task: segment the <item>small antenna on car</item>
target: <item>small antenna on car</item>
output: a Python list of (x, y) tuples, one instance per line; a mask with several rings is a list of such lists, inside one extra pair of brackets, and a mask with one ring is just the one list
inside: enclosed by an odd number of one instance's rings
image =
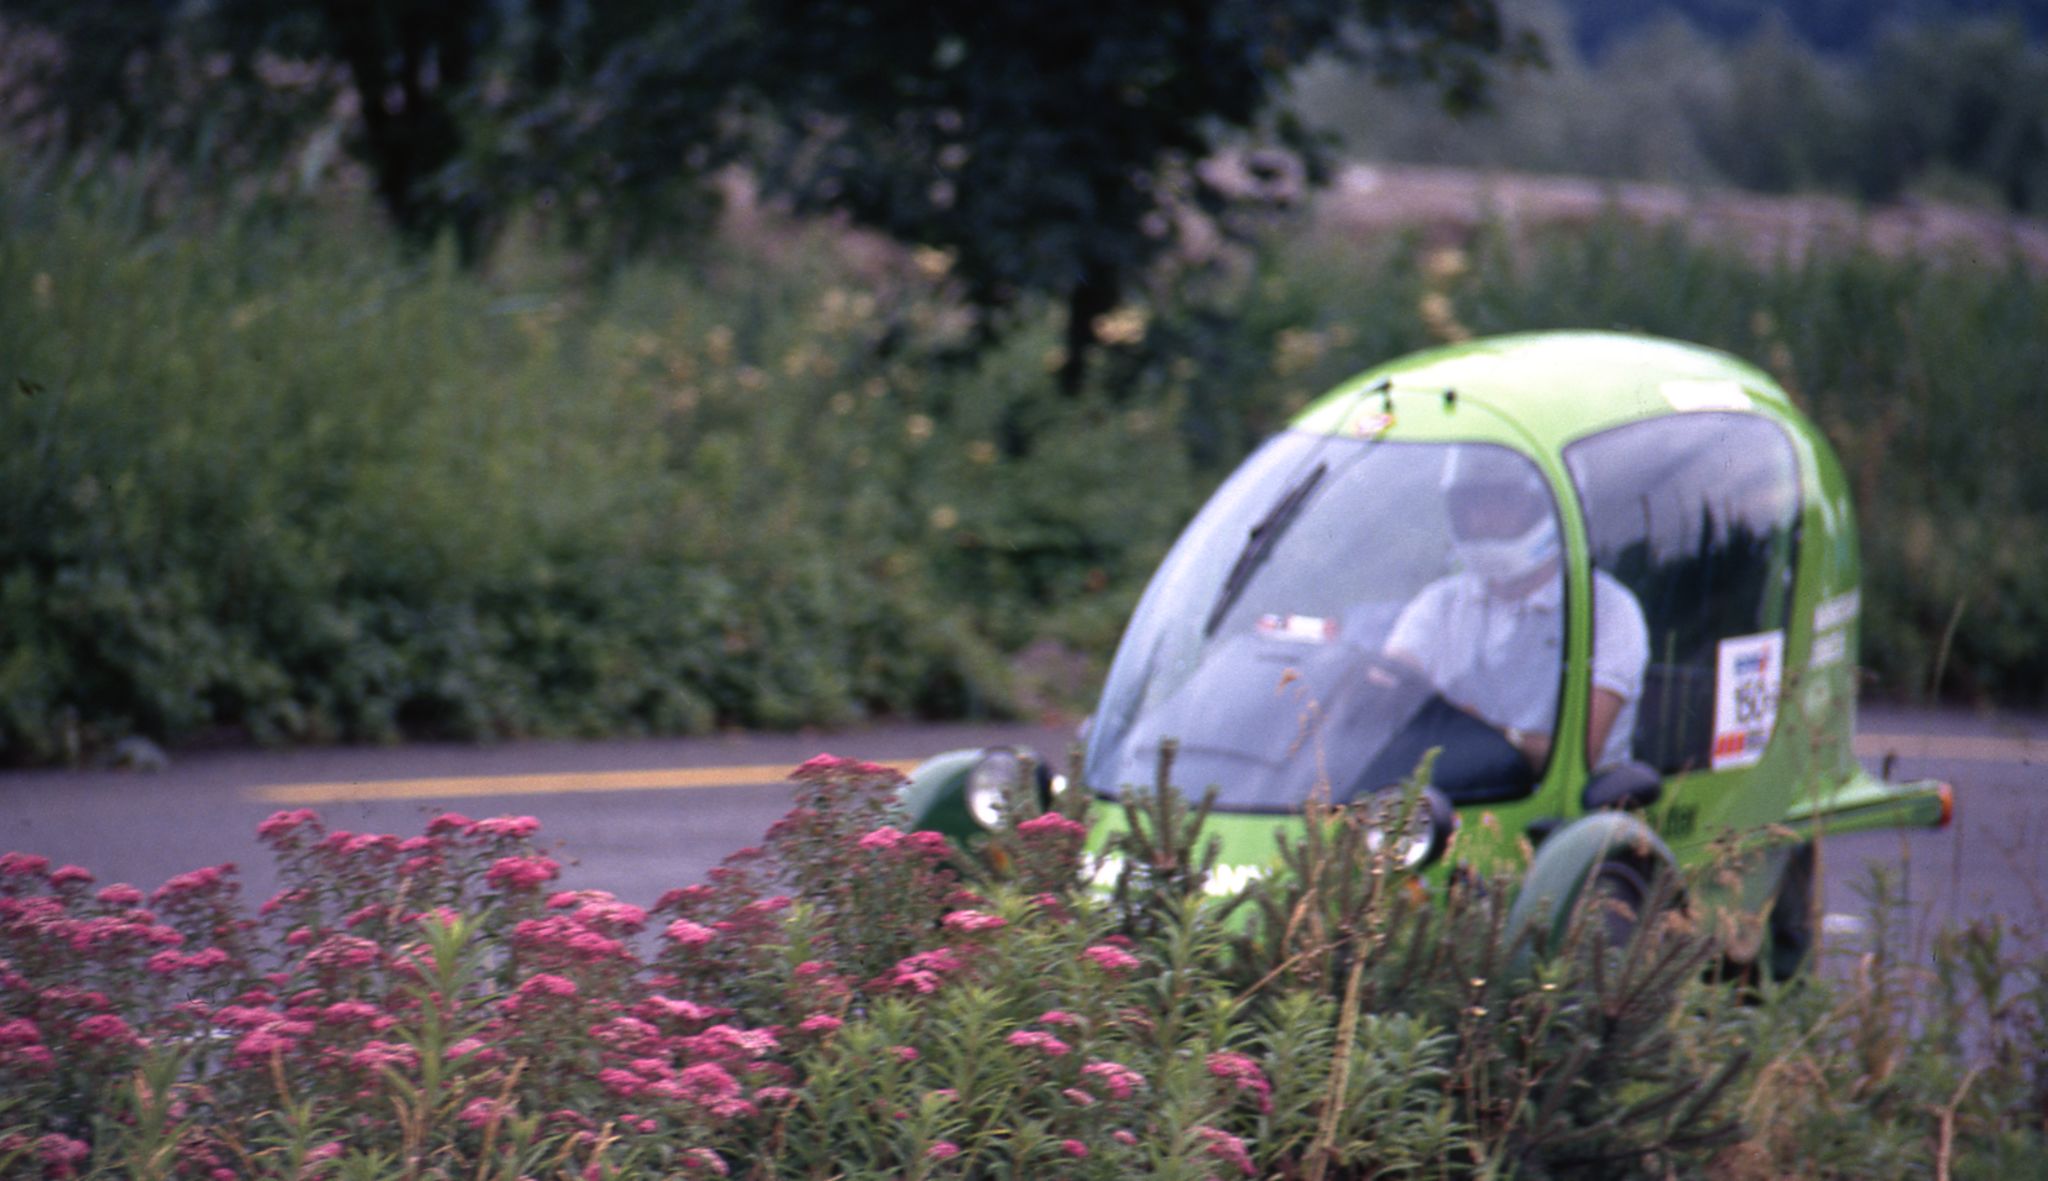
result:
[(1384, 378), (1369, 390), (1370, 393), (1377, 393), (1383, 398), (1383, 413), (1392, 413), (1391, 388), (1391, 378)]
[(1448, 410), (1455, 408), (1457, 400), (1457, 391), (1453, 388), (1446, 387), (1443, 392), (1444, 407)]

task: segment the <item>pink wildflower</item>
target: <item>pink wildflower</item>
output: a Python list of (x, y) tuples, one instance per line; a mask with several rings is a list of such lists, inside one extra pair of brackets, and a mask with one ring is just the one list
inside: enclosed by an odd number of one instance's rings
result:
[(1052, 1057), (1062, 1056), (1070, 1052), (1071, 1047), (1050, 1033), (1039, 1031), (1019, 1031), (1009, 1034), (1005, 1040), (1014, 1047), (1037, 1049)]
[(853, 760), (828, 753), (821, 752), (807, 760), (792, 772), (792, 778), (817, 776), (837, 772), (855, 765)]
[(1085, 1107), (1092, 1106), (1096, 1101), (1095, 1097), (1083, 1089), (1077, 1088), (1065, 1088), (1060, 1092), (1064, 1097), (1078, 1106)]
[(88, 884), (94, 881), (95, 877), (89, 870), (77, 865), (65, 865), (52, 872), (49, 877), (50, 884), (55, 887), (60, 887), (74, 883)]
[(685, 1021), (704, 1021), (723, 1015), (724, 1011), (692, 1001), (672, 998), (659, 994), (649, 996), (646, 1005), (661, 1015)]
[(382, 1010), (374, 1004), (357, 1000), (330, 1003), (320, 1013), (320, 1021), (325, 1024), (341, 1026), (353, 1023), (373, 1024), (384, 1017)]
[(485, 1097), (479, 1097), (469, 1102), (456, 1117), (459, 1121), (480, 1130), (509, 1116), (513, 1108), (511, 1101)]
[(950, 852), (949, 840), (944, 834), (927, 830), (921, 830), (910, 834), (904, 840), (915, 850), (929, 856), (943, 856)]
[(593, 1038), (603, 1044), (622, 1050), (631, 1050), (649, 1046), (658, 1041), (660, 1036), (659, 1031), (651, 1024), (638, 1018), (622, 1015), (591, 1025), (587, 1031)]
[(0, 1022), (0, 1048), (38, 1044), (42, 1040), (38, 1026), (29, 1018), (17, 1018)]
[(518, 995), (523, 998), (546, 997), (563, 998), (576, 996), (579, 987), (572, 981), (556, 974), (540, 973), (529, 977), (517, 989)]
[(131, 885), (124, 883), (116, 883), (103, 888), (95, 894), (99, 901), (111, 906), (132, 907), (140, 904), (145, 899), (142, 891)]
[(136, 1044), (138, 1040), (133, 1030), (120, 1016), (103, 1013), (85, 1018), (76, 1025), (74, 1032), (79, 1041), (87, 1045), (106, 1043), (121, 1045)]
[(701, 947), (716, 937), (716, 932), (710, 928), (686, 919), (676, 919), (665, 928), (664, 936), (684, 947)]
[(511, 856), (497, 860), (486, 874), (487, 883), (504, 889), (519, 890), (535, 889), (558, 876), (560, 867), (553, 859), (544, 856), (526, 857)]
[(218, 1009), (213, 1018), (218, 1024), (231, 1028), (254, 1029), (269, 1025), (281, 1019), (281, 1015), (270, 1009), (247, 1005), (228, 1005)]
[(1139, 1143), (1135, 1134), (1125, 1129), (1118, 1129), (1111, 1132), (1112, 1139), (1126, 1146), (1135, 1146)]
[(1098, 1060), (1083, 1067), (1081, 1072), (1084, 1077), (1092, 1079), (1112, 1099), (1129, 1099), (1144, 1082), (1143, 1075), (1123, 1064)]
[(1061, 1141), (1060, 1147), (1065, 1154), (1076, 1159), (1085, 1159), (1089, 1154), (1089, 1150), (1083, 1142), (1077, 1139), (1068, 1138)]
[(90, 1146), (84, 1142), (56, 1133), (49, 1133), (39, 1138), (36, 1143), (37, 1151), (45, 1167), (45, 1175), (59, 1178), (71, 1176), (90, 1155)]
[(623, 1098), (633, 1098), (646, 1088), (647, 1082), (634, 1072), (614, 1067), (601, 1070), (598, 1075), (598, 1081), (609, 1090)]
[(1197, 1135), (1207, 1142), (1204, 1149), (1206, 1154), (1236, 1166), (1246, 1176), (1256, 1176), (1257, 1170), (1242, 1139), (1225, 1131), (1207, 1126), (1197, 1126), (1194, 1130)]
[(888, 1052), (892, 1054), (900, 1063), (909, 1063), (918, 1060), (921, 1056), (918, 1050), (908, 1045), (895, 1045), (888, 1048)]
[(309, 966), (343, 970), (367, 967), (376, 963), (381, 955), (381, 949), (376, 943), (364, 938), (340, 934), (335, 934), (327, 937), (305, 955), (305, 963)]
[(518, 839), (529, 838), (541, 828), (539, 821), (534, 816), (502, 816), (474, 822), (470, 827), (475, 833)]
[(1021, 822), (1016, 826), (1019, 833), (1029, 836), (1044, 833), (1060, 836), (1085, 837), (1087, 833), (1087, 825), (1057, 813), (1047, 813)]
[(317, 824), (317, 815), (310, 809), (282, 810), (275, 812), (257, 826), (258, 836), (267, 840), (289, 836), (302, 826)]
[(54, 1056), (48, 1047), (39, 1044), (24, 1047), (0, 1053), (0, 1062), (14, 1061), (29, 1071), (40, 1073), (53, 1069), (55, 1064)]
[(925, 1158), (934, 1161), (942, 1161), (950, 1159), (958, 1155), (961, 1151), (957, 1144), (949, 1141), (941, 1140), (932, 1144), (924, 1153)]
[(231, 958), (227, 950), (217, 947), (210, 947), (189, 954), (170, 949), (150, 957), (146, 964), (151, 971), (167, 975), (186, 970), (206, 970), (227, 964)]
[(49, 864), (48, 858), (37, 855), (11, 851), (0, 855), (0, 877), (13, 876), (41, 876), (47, 871)]
[(893, 826), (884, 825), (870, 831), (859, 838), (858, 845), (861, 849), (871, 851), (885, 851), (894, 848), (903, 842), (905, 835)]
[(1062, 1010), (1055, 1009), (1047, 1011), (1039, 1016), (1037, 1020), (1040, 1024), (1056, 1026), (1063, 1026), (1076, 1027), (1082, 1024), (1081, 1019), (1070, 1013)]
[(1251, 1095), (1262, 1113), (1271, 1111), (1271, 1084), (1263, 1071), (1254, 1060), (1244, 1054), (1227, 1051), (1219, 1051), (1209, 1055), (1206, 1068), (1212, 1076), (1227, 1081), (1238, 1093)]
[(172, 877), (155, 891), (153, 899), (159, 902), (189, 894), (204, 892), (221, 885), (226, 875), (234, 870), (233, 863), (224, 863), (216, 866), (205, 867)]
[(740, 1091), (740, 1085), (726, 1069), (716, 1063), (700, 1062), (683, 1069), (677, 1076), (677, 1082), (684, 1096), (702, 1106), (712, 1106), (721, 1100), (736, 1098)]
[(829, 1014), (819, 1013), (806, 1018), (797, 1027), (800, 1032), (811, 1034), (823, 1034), (835, 1032), (845, 1024), (841, 1018)]
[(953, 911), (943, 916), (942, 923), (946, 928), (970, 933), (1000, 929), (1007, 926), (1007, 921), (1001, 917), (977, 910), (966, 909)]
[(296, 1041), (277, 1032), (273, 1028), (267, 1027), (254, 1030), (247, 1034), (237, 1043), (233, 1056), (239, 1062), (245, 1064), (270, 1057), (273, 1053), (289, 1053), (296, 1048)]
[(722, 1177), (728, 1176), (730, 1172), (729, 1166), (720, 1155), (711, 1149), (703, 1147), (695, 1147), (686, 1150), (680, 1155), (679, 1162), (686, 1171), (702, 1171), (711, 1175)]
[(418, 1065), (419, 1057), (416, 1048), (407, 1044), (371, 1040), (351, 1054), (349, 1060), (352, 1065), (365, 1070), (377, 1070), (383, 1068), (410, 1068)]
[(1114, 974), (1118, 974), (1137, 967), (1140, 961), (1128, 952), (1109, 944), (1094, 944), (1083, 950), (1082, 955), (1105, 970)]
[(942, 975), (960, 970), (965, 965), (952, 949), (943, 947), (913, 954), (899, 961), (880, 982), (886, 987), (908, 987), (921, 994), (927, 994), (937, 990)]
[(342, 1155), (345, 1146), (337, 1139), (318, 1146), (308, 1151), (304, 1159), (308, 1163), (316, 1163), (337, 1158)]
[(427, 825), (426, 832), (431, 835), (453, 832), (466, 832), (474, 826), (475, 822), (460, 813), (449, 811), (435, 816)]

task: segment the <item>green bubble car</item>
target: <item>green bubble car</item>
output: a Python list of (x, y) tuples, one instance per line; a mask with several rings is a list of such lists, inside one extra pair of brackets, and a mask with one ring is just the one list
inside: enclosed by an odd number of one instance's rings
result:
[[(1816, 841), (1823, 833), (1948, 823), (1951, 794), (1941, 782), (1887, 783), (1863, 769), (1853, 754), (1859, 607), (1858, 545), (1850, 493), (1826, 441), (1766, 372), (1718, 351), (1635, 334), (1557, 331), (1477, 340), (1408, 356), (1365, 372), (1317, 400), (1225, 480), (1175, 543), (1130, 619), (1083, 737), (1078, 786), (1108, 801), (1153, 786), (1163, 745), (1171, 744), (1171, 783), (1190, 797), (1215, 792), (1206, 829), (1222, 850), (1211, 888), (1228, 891), (1277, 869), (1276, 838), (1319, 800), (1382, 818), (1399, 861), (1427, 882), (1458, 872), (1521, 868), (1520, 921), (1557, 923), (1589, 891), (1640, 904), (1658, 871), (1695, 869), (1739, 846), (1743, 870), (1687, 894), (1688, 905), (1713, 909), (1730, 959), (1784, 975), (1804, 961), (1812, 941)], [(931, 758), (911, 775), (902, 796), (914, 820), (967, 841), (995, 826), (1038, 760), (1022, 751), (969, 749)], [(1096, 807), (1095, 848), (1126, 822), (1121, 807)], [(1405, 788), (1425, 768), (1420, 802)]]

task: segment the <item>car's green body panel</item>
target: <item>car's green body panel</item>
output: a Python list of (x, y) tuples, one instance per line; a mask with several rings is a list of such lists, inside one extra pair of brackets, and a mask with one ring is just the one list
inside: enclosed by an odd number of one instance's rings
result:
[[(1947, 803), (1938, 783), (1886, 784), (1863, 772), (1853, 756), (1859, 560), (1851, 498), (1842, 471), (1820, 434), (1768, 373), (1717, 351), (1665, 340), (1609, 332), (1557, 332), (1492, 338), (1423, 352), (1368, 370), (1313, 403), (1290, 424), (1294, 431), (1389, 440), (1499, 443), (1526, 455), (1542, 469), (1561, 510), (1566, 579), (1565, 677), (1551, 758), (1537, 790), (1522, 799), (1460, 808), (1460, 829), (1445, 864), (1516, 865), (1534, 824), (1552, 824), (1540, 869), (1547, 879), (1587, 873), (1596, 863), (1557, 868), (1600, 848), (1618, 822), (1586, 816), (1580, 799), (1589, 778), (1585, 738), (1590, 697), (1591, 572), (1584, 514), (1564, 465), (1566, 447), (1624, 424), (1699, 410), (1753, 414), (1778, 424), (1796, 456), (1799, 497), (1796, 551), (1775, 728), (1759, 762), (1744, 767), (1672, 774), (1643, 820), (1657, 837), (1655, 853), (1682, 866), (1699, 864), (1729, 837), (1761, 850), (1763, 868), (1737, 892), (1750, 908), (1767, 901), (1785, 850), (1819, 832), (1944, 822)], [(1300, 822), (1285, 816), (1220, 813), (1208, 823), (1234, 883), (1275, 864), (1275, 836)], [(915, 775), (911, 796), (936, 802), (957, 789), (971, 761), (945, 755)], [(1123, 825), (1119, 806), (1098, 806), (1097, 845)], [(1204, 784), (1175, 784), (1196, 797)]]

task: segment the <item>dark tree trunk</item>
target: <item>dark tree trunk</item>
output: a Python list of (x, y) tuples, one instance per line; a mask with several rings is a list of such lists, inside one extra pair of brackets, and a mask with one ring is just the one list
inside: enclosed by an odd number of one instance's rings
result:
[(1097, 318), (1114, 310), (1121, 296), (1120, 277), (1112, 266), (1091, 262), (1067, 296), (1067, 320), (1065, 328), (1065, 356), (1058, 373), (1059, 388), (1064, 395), (1073, 396), (1079, 393), (1084, 383), (1091, 354), (1097, 346), (1094, 323)]
[(444, 3), (414, 3), (408, 0), (365, 3), (360, 0), (326, 0), (325, 21), (350, 71), (362, 112), (366, 157), (373, 170), (378, 197), (399, 230), (416, 241), (429, 240), (444, 229), (454, 229), (464, 261), (473, 261), (480, 251), (480, 221), (473, 210), (426, 193), (425, 183), (455, 159), (461, 148), (461, 136), (448, 97), (468, 82), (475, 61), (469, 41), (477, 0), (448, 0)]

